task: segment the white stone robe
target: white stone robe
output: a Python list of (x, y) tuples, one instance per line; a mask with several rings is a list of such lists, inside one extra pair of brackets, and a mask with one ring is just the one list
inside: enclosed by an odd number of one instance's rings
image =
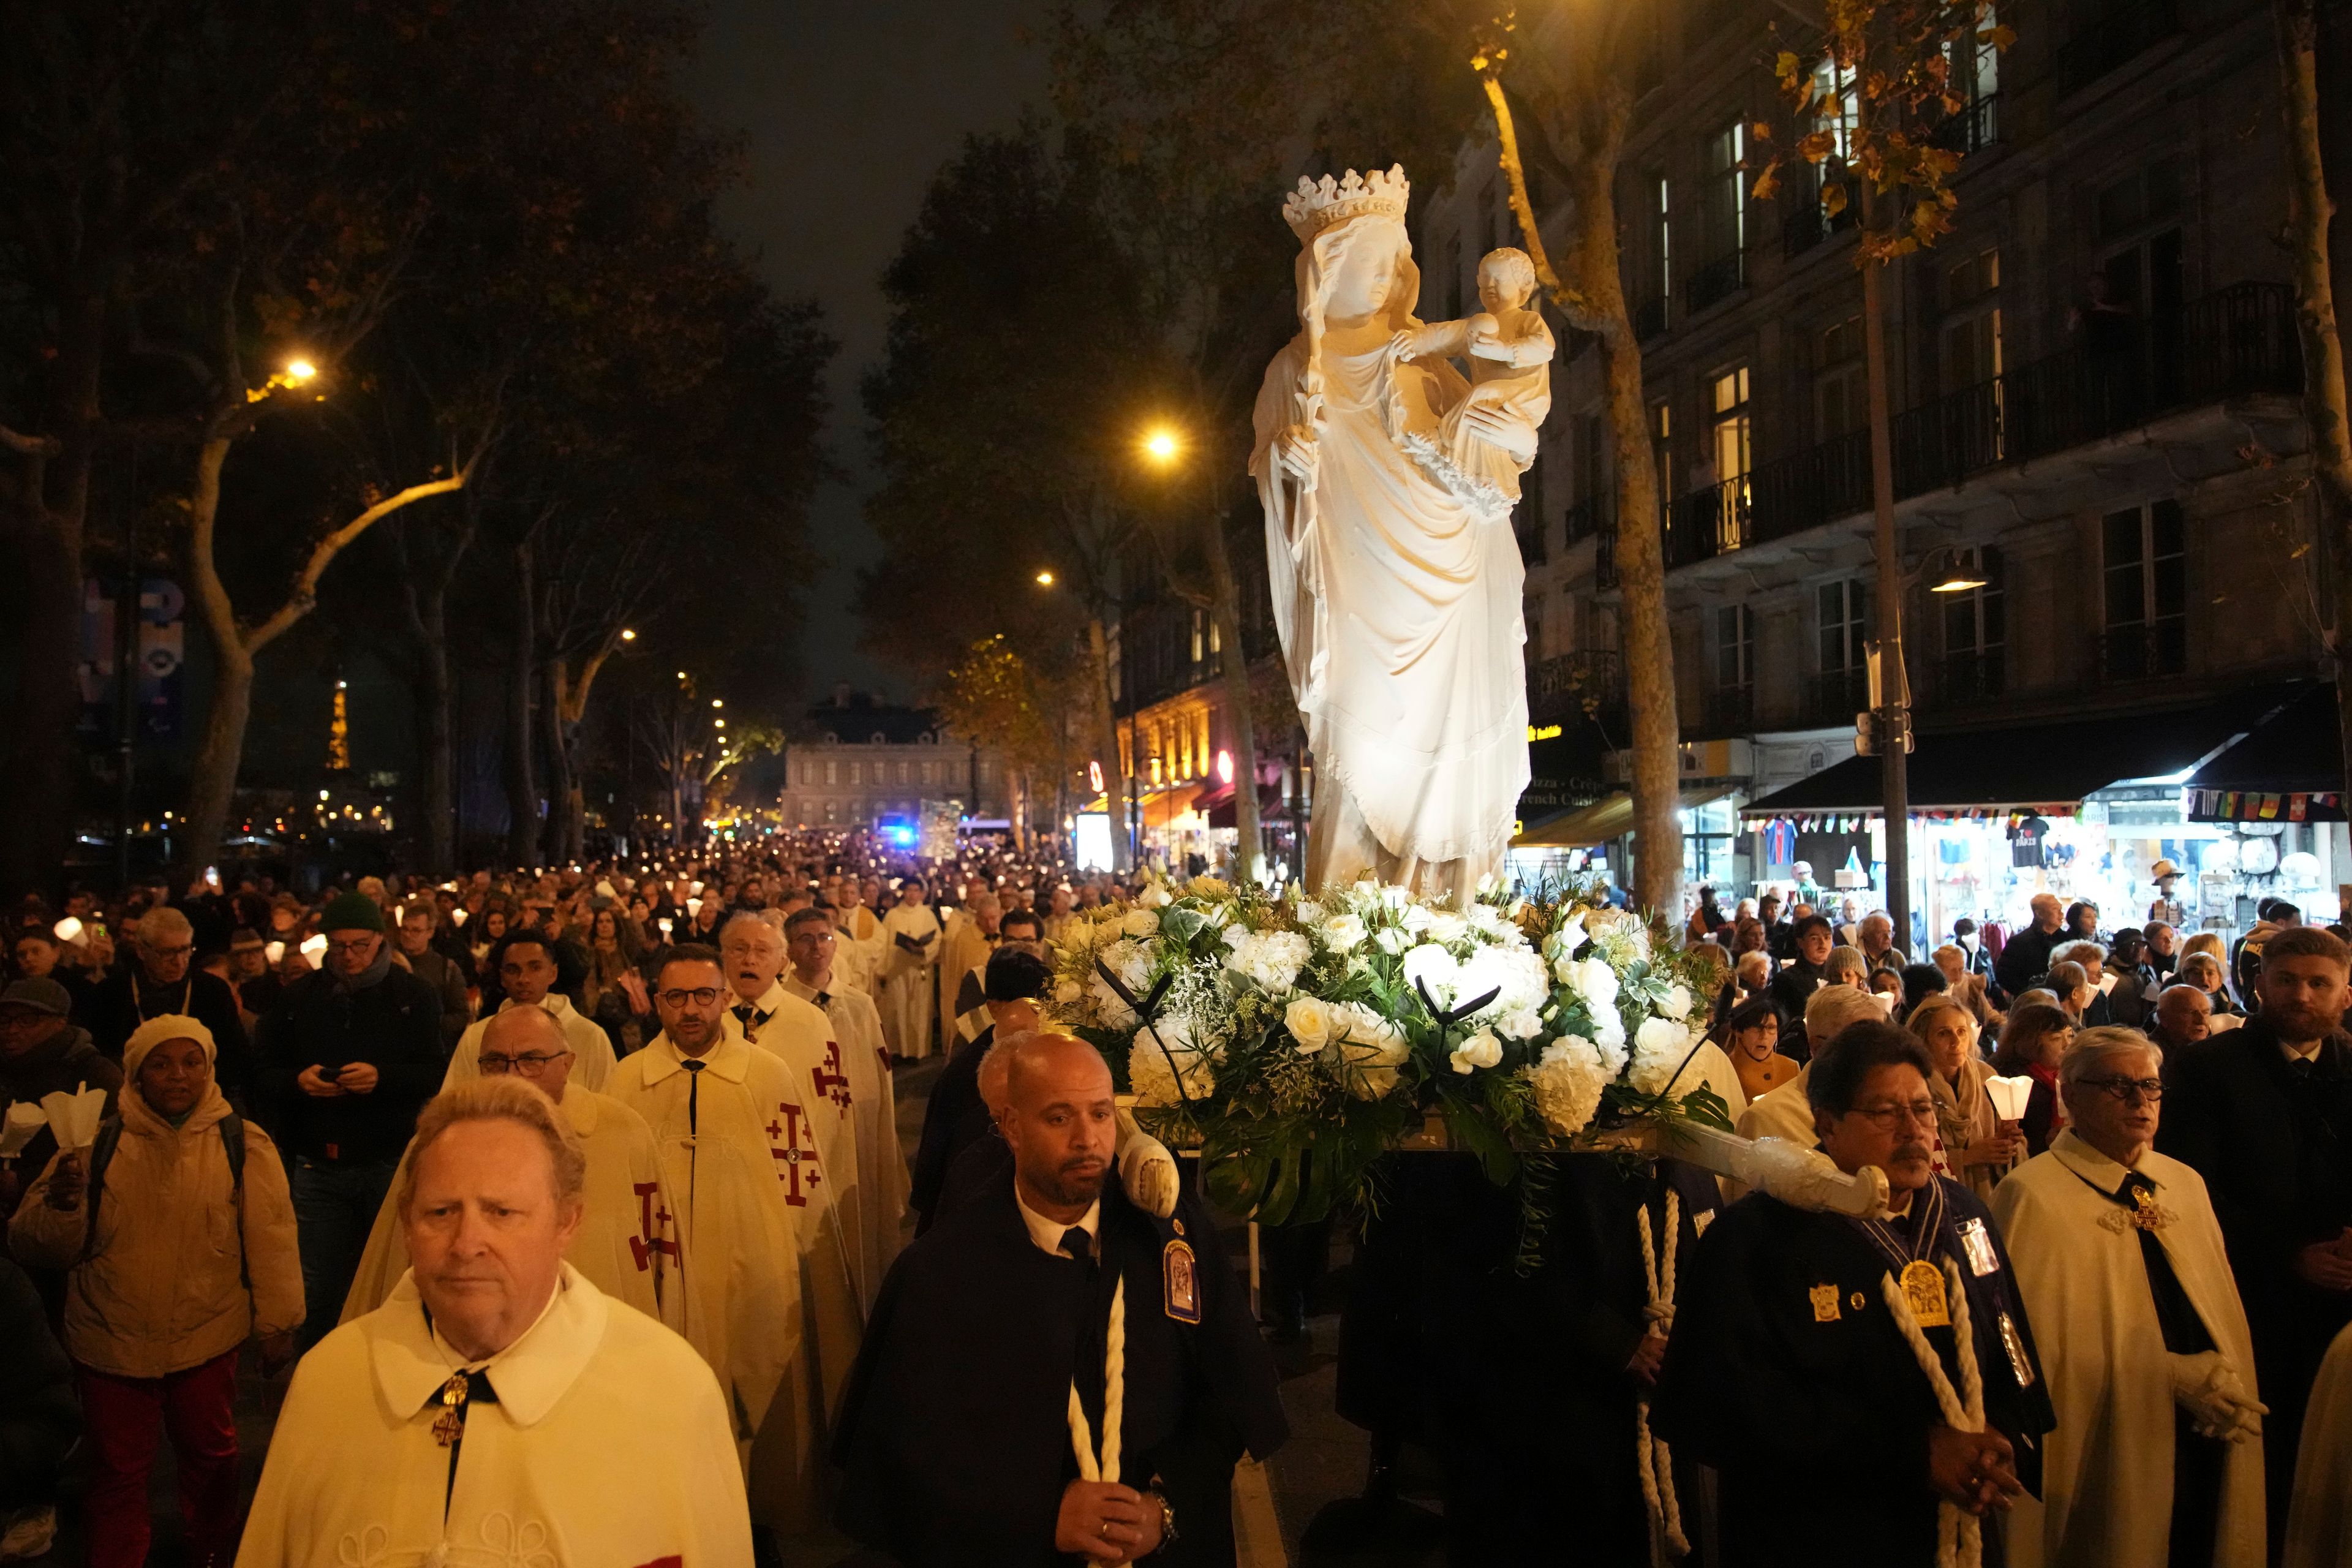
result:
[(794, 995), (823, 1004), (838, 1047), (839, 1072), (847, 1078), (856, 1139), (856, 1213), (848, 1227), (857, 1268), (863, 1308), (870, 1314), (882, 1280), (904, 1244), (907, 1205), (910, 1181), (905, 1152), (898, 1131), (894, 1087), (878, 1014), (870, 996), (833, 978), (824, 993), (790, 977), (783, 984)]
[[(2042, 1498), (2018, 1498), (2007, 1531), (2011, 1568), (2135, 1568), (2166, 1562), (2173, 1473), (2174, 1402), (2162, 1339), (2136, 1229), (2113, 1220), (2126, 1212), (2107, 1196), (2124, 1181), (2124, 1168), (2068, 1131), (2000, 1183), (1991, 1199), (2041, 1352), (2058, 1426), (2045, 1437)], [(2151, 1151), (2137, 1164), (2172, 1219), (2155, 1232), (2189, 1301), (2249, 1392), (2259, 1398), (2248, 1327), (2205, 1184), (2191, 1167)], [(2230, 1446), (2225, 1460), (2216, 1568), (2261, 1568), (2265, 1552), (2263, 1447), (2257, 1437)]]
[(2352, 1326), (2337, 1334), (2316, 1374), (2305, 1411), (2282, 1563), (2284, 1568), (2352, 1568)]
[[(573, 1055), (569, 1083), (600, 1092), (605, 1089), (617, 1061), (610, 1038), (602, 1026), (580, 1014), (562, 993), (551, 991), (540, 1005), (559, 1021)], [(478, 1061), (480, 1044), (488, 1024), (488, 1018), (477, 1020), (465, 1030), (453, 1050), (445, 1077), (443, 1089), (479, 1077)], [(500, 1014), (523, 1004), (509, 999), (498, 1009)]]
[[(580, 1138), (586, 1161), (584, 1218), (565, 1257), (601, 1291), (683, 1333), (686, 1321), (684, 1277), (676, 1211), (663, 1185), (659, 1153), (650, 1128), (628, 1105), (574, 1084), (568, 1084), (560, 1107)], [(404, 1151), (392, 1187), (373, 1226), (339, 1321), (347, 1323), (380, 1307), (411, 1268), (398, 1207), (410, 1154)]]
[[(881, 940), (883, 946), (882, 986), (877, 997), (886, 1037), (895, 1058), (919, 1060), (929, 1055), (933, 1045), (934, 977), (944, 935), (938, 916), (929, 905), (894, 905), (884, 918)], [(919, 946), (919, 954), (899, 944), (900, 936)]]
[(687, 1268), (687, 1338), (705, 1356), (728, 1392), (750, 1477), (755, 1518), (790, 1533), (822, 1523), (823, 1435), (863, 1332), (854, 1302), (838, 1285), (845, 1269), (807, 1270), (805, 1253), (840, 1242), (818, 1197), (824, 1181), (805, 1091), (782, 1057), (752, 1046), (729, 1014), (724, 1037), (692, 1074), (665, 1033), (619, 1064), (611, 1092), (646, 1119), (661, 1151), (666, 1185), (680, 1216)]
[(452, 1484), (451, 1452), (432, 1436), (442, 1387), (460, 1360), (428, 1328), (414, 1279), (404, 1275), (383, 1308), (338, 1328), (300, 1361), (281, 1410), (236, 1559), (238, 1568), (626, 1568), (666, 1561), (708, 1568), (750, 1568), (753, 1561), (740, 1472), (735, 1462), (726, 1404), (708, 1367), (675, 1332), (604, 1294), (568, 1264), (555, 1298), (532, 1328), (485, 1365), (498, 1399), (469, 1406)]

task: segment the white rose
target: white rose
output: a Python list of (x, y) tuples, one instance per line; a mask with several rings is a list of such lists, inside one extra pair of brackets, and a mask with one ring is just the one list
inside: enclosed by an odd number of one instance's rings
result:
[(1328, 1004), (1315, 997), (1301, 995), (1292, 999), (1284, 1011), (1284, 1024), (1297, 1042), (1298, 1048), (1304, 1054), (1312, 1054), (1319, 1050), (1329, 1041), (1338, 1022)]
[(1615, 973), (1606, 962), (1596, 956), (1580, 961), (1576, 967), (1577, 973), (1570, 984), (1585, 1000), (1595, 1013), (1614, 1008), (1621, 985)]
[(1619, 1015), (1612, 1009), (1595, 1012), (1592, 1018), (1594, 1044), (1605, 1060), (1610, 1061), (1612, 1077), (1623, 1068), (1627, 1058), (1625, 1033)]
[(1534, 1038), (1542, 1032), (1541, 1020), (1535, 1011), (1524, 1008), (1507, 1013), (1497, 1021), (1496, 1027), (1501, 1035), (1510, 1038), (1522, 1040)]
[(1657, 1005), (1658, 1010), (1666, 1019), (1680, 1021), (1688, 1017), (1695, 1001), (1687, 987), (1678, 983), (1670, 986)]
[(1347, 952), (1362, 944), (1367, 936), (1367, 930), (1362, 920), (1351, 911), (1326, 917), (1320, 923), (1320, 933), (1326, 946), (1335, 952)]
[(1481, 1029), (1465, 1040), (1451, 1053), (1450, 1061), (1454, 1072), (1466, 1076), (1475, 1068), (1490, 1068), (1499, 1064), (1503, 1048), (1491, 1031)]
[(1461, 942), (1468, 933), (1470, 922), (1462, 915), (1444, 910), (1427, 911), (1423, 933), (1426, 941), (1443, 944), (1452, 944)]
[(1147, 938), (1156, 934), (1160, 927), (1159, 916), (1150, 909), (1139, 908), (1127, 913), (1120, 925), (1126, 935), (1138, 938)]
[(1563, 960), (1572, 957), (1575, 952), (1587, 941), (1585, 918), (1582, 911), (1578, 911), (1564, 921), (1556, 934), (1557, 951)]
[(1402, 952), (1411, 940), (1408, 933), (1394, 928), (1386, 928), (1376, 933), (1373, 940), (1381, 950), (1391, 955)]

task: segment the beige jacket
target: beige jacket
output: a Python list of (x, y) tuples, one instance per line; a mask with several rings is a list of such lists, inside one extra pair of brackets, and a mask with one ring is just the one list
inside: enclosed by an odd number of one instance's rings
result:
[(2013, 1163), (1963, 1165), (1962, 1153), (1974, 1143), (1998, 1136), (1999, 1120), (1984, 1083), (1996, 1074), (1990, 1064), (1972, 1054), (1962, 1062), (1957, 1089), (1938, 1072), (1929, 1074), (1929, 1086), (1937, 1105), (1939, 1133), (1954, 1175), (1979, 1198), (1989, 1203), (2000, 1180), (2014, 1167)]
[(75, 1360), (102, 1373), (131, 1378), (156, 1378), (201, 1364), (239, 1346), (249, 1336), (265, 1338), (294, 1329), (304, 1318), (304, 1295), (288, 1181), (275, 1145), (260, 1128), (247, 1121), (241, 1201), (234, 1195), (226, 1151), (217, 1124), (231, 1110), (215, 1087), (177, 1130), (147, 1107), (135, 1087), (126, 1085), (118, 1100), (124, 1131), (106, 1173), (94, 1244), (83, 1257), (89, 1222), (87, 1200), (61, 1212), (46, 1202), (55, 1158), (26, 1194), (8, 1228), (14, 1255), (34, 1266), (70, 1270), (64, 1316), (65, 1344)]

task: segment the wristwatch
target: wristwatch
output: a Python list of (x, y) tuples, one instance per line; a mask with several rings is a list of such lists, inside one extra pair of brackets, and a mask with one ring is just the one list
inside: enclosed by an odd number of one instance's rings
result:
[(1163, 1493), (1153, 1491), (1147, 1493), (1148, 1500), (1158, 1503), (1162, 1532), (1160, 1550), (1179, 1539), (1174, 1509)]

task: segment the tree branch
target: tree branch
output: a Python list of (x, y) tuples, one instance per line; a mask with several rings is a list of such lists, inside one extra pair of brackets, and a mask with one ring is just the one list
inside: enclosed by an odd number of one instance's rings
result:
[(56, 437), (45, 436), (27, 436), (0, 425), (0, 446), (24, 456), (44, 458), (54, 457), (61, 454), (61, 445)]
[(315, 608), (317, 584), (329, 566), (341, 552), (382, 519), (419, 501), (462, 489), (468, 476), (462, 472), (452, 477), (413, 485), (369, 508), (315, 543), (291, 594), (275, 613), (243, 637), (248, 653), (257, 653)]

